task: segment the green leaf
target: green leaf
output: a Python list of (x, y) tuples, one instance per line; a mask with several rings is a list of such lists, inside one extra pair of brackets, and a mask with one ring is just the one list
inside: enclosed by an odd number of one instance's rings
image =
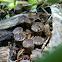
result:
[(61, 1), (62, 1), (62, 0), (47, 0), (48, 3), (55, 3)]
[(16, 0), (14, 0), (14, 6), (16, 4)]
[(40, 1), (41, 2), (45, 0), (27, 0), (31, 3), (32, 7), (31, 5), (31, 10), (29, 11), (34, 12), (38, 11), (36, 10), (37, 6), (37, 3), (38, 5)]
[(27, 0), (32, 4), (37, 3), (37, 0)]
[(14, 1), (12, 0), (0, 0), (0, 2), (11, 3)]
[(8, 14), (7, 13), (6, 18), (10, 18), (10, 14)]
[(18, 5), (16, 3), (14, 6), (14, 3), (11, 3), (7, 6), (10, 8), (14, 8)]
[(36, 12), (37, 10), (36, 11), (37, 5), (33, 5), (35, 6), (32, 6), (30, 12)]
[(27, 0), (32, 4), (37, 4), (42, 1), (44, 0)]

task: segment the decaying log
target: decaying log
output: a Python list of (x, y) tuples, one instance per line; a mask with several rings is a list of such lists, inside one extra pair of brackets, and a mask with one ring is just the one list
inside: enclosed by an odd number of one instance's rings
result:
[(18, 21), (18, 17), (22, 15), (26, 15), (27, 17), (27, 14), (19, 14), (17, 15), (16, 15), (10, 18), (5, 20), (1, 20), (0, 23), (0, 30), (9, 28), (17, 25), (20, 24), (19, 19)]
[[(0, 30), (5, 29), (18, 25), (18, 24), (27, 23), (29, 24), (38, 18), (39, 18), (38, 14), (35, 13), (35, 14), (28, 13), (24, 14), (21, 13), (21, 14), (16, 15), (9, 18), (10, 19), (1, 20), (0, 23)], [(42, 14), (42, 13), (41, 12), (41, 14)], [(25, 17), (22, 17), (23, 16)], [(21, 18), (21, 19), (20, 20), (20, 18)]]
[(4, 30), (0, 30), (0, 41), (8, 40), (12, 38), (13, 38), (13, 34), (12, 31)]
[(7, 47), (0, 47), (0, 62), (9, 62), (9, 55), (10, 49)]

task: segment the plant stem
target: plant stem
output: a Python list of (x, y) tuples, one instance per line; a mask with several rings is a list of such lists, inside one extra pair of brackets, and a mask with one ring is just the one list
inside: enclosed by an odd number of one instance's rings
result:
[(13, 1), (5, 0), (0, 0), (0, 2), (11, 3), (13, 3)]
[[(31, 4), (29, 2), (25, 1), (16, 1), (17, 4)], [(11, 3), (15, 2), (14, 1), (4, 0), (0, 0), (0, 2)]]
[(14, 0), (14, 6), (16, 4), (16, 0)]
[(19, 4), (31, 4), (29, 2), (25, 1), (16, 1), (18, 5)]

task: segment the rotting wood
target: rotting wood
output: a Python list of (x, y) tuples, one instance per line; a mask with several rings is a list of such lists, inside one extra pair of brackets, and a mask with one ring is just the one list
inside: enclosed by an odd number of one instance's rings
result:
[(13, 34), (12, 31), (4, 30), (0, 30), (0, 41), (8, 40), (13, 38)]
[(22, 23), (22, 21), (24, 21), (23, 19), (19, 20), (20, 16), (24, 15), (25, 16), (28, 18), (26, 20), (30, 20), (28, 22), (26, 21), (24, 22), (26, 23), (30, 23), (39, 18), (39, 14), (42, 14), (42, 13), (37, 14), (39, 13), (35, 13), (34, 15), (34, 12), (31, 16), (30, 14), (32, 13), (28, 13), (24, 14), (23, 13), (16, 15), (9, 18), (10, 19), (1, 20), (0, 23), (0, 30), (5, 29), (7, 29), (17, 25)]
[(20, 24), (19, 19), (18, 21), (18, 17), (22, 15), (26, 15), (27, 17), (27, 14), (19, 14), (17, 15), (16, 15), (10, 18), (5, 20), (1, 20), (0, 23), (0, 30), (9, 28), (17, 25)]
[(9, 55), (10, 49), (7, 47), (0, 47), (0, 62), (9, 62)]

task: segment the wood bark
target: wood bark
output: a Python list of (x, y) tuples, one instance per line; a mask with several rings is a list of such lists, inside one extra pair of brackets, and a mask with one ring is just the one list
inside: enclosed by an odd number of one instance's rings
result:
[(10, 18), (5, 20), (1, 20), (0, 23), (0, 30), (9, 28), (17, 25), (21, 23), (18, 18), (18, 17), (22, 15), (26, 15), (27, 17), (27, 14), (20, 14), (16, 15)]
[(12, 31), (4, 30), (0, 30), (0, 41), (8, 40), (13, 38), (13, 34)]

